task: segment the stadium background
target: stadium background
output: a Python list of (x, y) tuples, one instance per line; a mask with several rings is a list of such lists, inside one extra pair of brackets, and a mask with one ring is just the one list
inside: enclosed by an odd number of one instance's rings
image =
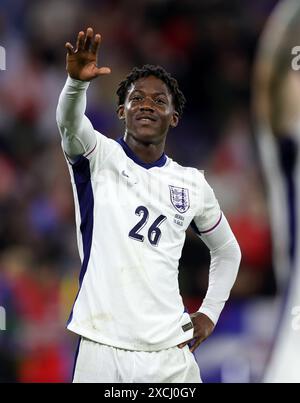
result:
[[(59, 94), (66, 78), (64, 45), (66, 41), (75, 42), (77, 32), (90, 26), (103, 35), (99, 64), (111, 67), (112, 75), (95, 80), (89, 89), (87, 114), (97, 129), (112, 138), (119, 137), (123, 130), (115, 114), (117, 85), (134, 66), (146, 63), (161, 64), (176, 77), (187, 99), (187, 106), (179, 127), (168, 135), (167, 154), (180, 163), (204, 169), (241, 246), (243, 258), (238, 278), (215, 332), (198, 350), (197, 355), (204, 382), (255, 382), (261, 380), (270, 355), (278, 320), (279, 292), (273, 269), (270, 221), (265, 185), (253, 130), (251, 111), (251, 82), (258, 41), (267, 19), (277, 2), (273, 0), (242, 1), (238, 0), (105, 0), (52, 0), (0, 0), (0, 45), (6, 48), (6, 71), (0, 71), (0, 305), (6, 309), (6, 330), (0, 331), (0, 382), (69, 382), (77, 339), (64, 328), (76, 291), (80, 265), (76, 244), (73, 202), (69, 176), (62, 153), (55, 121), (55, 111)], [(209, 255), (205, 246), (189, 231), (180, 266), (181, 293), (190, 312), (199, 307), (207, 286)]]

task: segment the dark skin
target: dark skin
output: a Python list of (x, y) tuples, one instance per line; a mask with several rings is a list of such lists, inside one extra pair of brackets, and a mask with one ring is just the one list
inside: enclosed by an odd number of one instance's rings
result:
[[(179, 116), (175, 109), (171, 93), (166, 84), (161, 80), (154, 76), (141, 78), (134, 82), (129, 89), (124, 104), (119, 106), (117, 112), (120, 119), (124, 120), (125, 124), (125, 133), (124, 140), (135, 154), (143, 161), (147, 163), (155, 162), (160, 158), (164, 151), (166, 138), (169, 128), (173, 128), (177, 126), (179, 120)], [(88, 28), (86, 32), (80, 31), (78, 35), (75, 49), (68, 41), (66, 44), (67, 51), (66, 64), (66, 69), (70, 77), (83, 81), (90, 81), (100, 76), (110, 74), (111, 70), (107, 67), (98, 67), (98, 51), (100, 46), (101, 38), (99, 34), (94, 35), (93, 28)], [(194, 352), (197, 348), (214, 330), (214, 324), (204, 313), (196, 312), (190, 315), (194, 328), (194, 333), (192, 339), (180, 344), (178, 347), (182, 348), (189, 343), (191, 343), (190, 351)]]
[(125, 135), (124, 139), (129, 146), (142, 161), (149, 163), (154, 162), (160, 158), (164, 151), (166, 138), (169, 128), (177, 126), (179, 118), (177, 113), (174, 108), (172, 96), (166, 84), (161, 80), (154, 76), (150, 76), (141, 78), (134, 82), (129, 89), (124, 104), (118, 107), (118, 116), (125, 121)]

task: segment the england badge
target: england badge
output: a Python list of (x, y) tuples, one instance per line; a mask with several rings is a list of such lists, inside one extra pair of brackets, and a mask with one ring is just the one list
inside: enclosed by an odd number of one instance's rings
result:
[(177, 211), (181, 213), (185, 213), (189, 208), (190, 206), (189, 193), (188, 189), (173, 186), (169, 185), (170, 191), (170, 197), (172, 205), (176, 208)]

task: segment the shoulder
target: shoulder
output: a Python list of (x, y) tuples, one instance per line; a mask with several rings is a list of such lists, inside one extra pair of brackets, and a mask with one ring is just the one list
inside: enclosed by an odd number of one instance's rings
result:
[(102, 162), (113, 152), (119, 149), (118, 144), (115, 140), (108, 137), (96, 130), (95, 129), (96, 139), (95, 156)]
[(94, 130), (96, 137), (96, 143), (93, 149), (87, 153), (81, 156), (77, 160), (75, 164), (71, 164), (74, 170), (75, 169), (78, 171), (86, 167), (92, 175), (98, 172), (100, 168), (102, 168), (107, 161), (112, 160), (111, 156), (117, 152), (119, 148), (117, 142), (113, 139), (109, 138), (103, 134), (96, 130)]
[(95, 131), (97, 137), (97, 141), (102, 145), (102, 144), (107, 146), (110, 147), (116, 147), (118, 143), (115, 140), (108, 137), (102, 133), (98, 132), (100, 131), (95, 130)]
[(188, 177), (192, 179), (199, 185), (205, 182), (206, 180), (205, 181), (204, 171), (193, 167), (188, 166), (184, 166), (175, 161), (168, 157), (169, 162), (168, 166), (171, 171), (180, 175)]

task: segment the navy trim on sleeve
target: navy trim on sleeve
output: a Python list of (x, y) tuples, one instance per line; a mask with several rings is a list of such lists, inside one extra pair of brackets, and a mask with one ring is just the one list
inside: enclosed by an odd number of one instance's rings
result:
[(194, 220), (190, 223), (192, 229), (194, 230), (196, 234), (200, 236), (204, 234), (206, 234), (214, 229), (218, 226), (221, 221), (222, 217), (222, 213), (221, 211), (220, 217), (216, 224), (212, 227), (207, 230), (203, 231), (200, 232)]

